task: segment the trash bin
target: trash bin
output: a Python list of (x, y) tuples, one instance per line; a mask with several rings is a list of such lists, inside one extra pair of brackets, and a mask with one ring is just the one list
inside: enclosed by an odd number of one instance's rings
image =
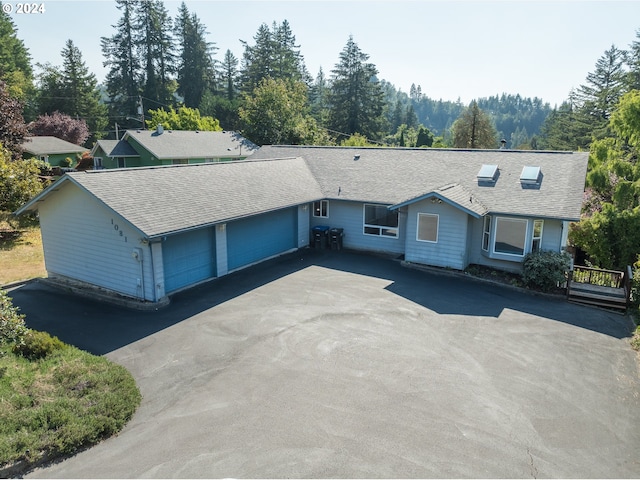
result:
[(329, 226), (315, 226), (312, 228), (312, 232), (313, 248), (327, 248), (327, 239), (330, 228)]
[(331, 249), (341, 250), (342, 248), (344, 232), (343, 234), (343, 228), (331, 228), (329, 232), (329, 236), (330, 244)]

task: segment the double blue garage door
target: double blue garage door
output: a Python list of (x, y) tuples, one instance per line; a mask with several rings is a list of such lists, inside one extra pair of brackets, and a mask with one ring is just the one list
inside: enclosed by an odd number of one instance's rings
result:
[[(228, 271), (243, 267), (297, 247), (297, 208), (294, 207), (231, 222), (226, 226), (227, 264)], [(217, 276), (216, 230), (214, 226), (167, 237), (162, 246), (165, 282), (165, 291), (169, 293)]]

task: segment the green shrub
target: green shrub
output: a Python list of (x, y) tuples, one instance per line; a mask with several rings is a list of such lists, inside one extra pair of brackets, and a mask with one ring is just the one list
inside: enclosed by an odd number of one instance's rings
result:
[(13, 306), (11, 299), (6, 293), (5, 291), (0, 289), (0, 345), (5, 344), (13, 343), (17, 345), (23, 343), (23, 338), (27, 331), (24, 321), (24, 315), (18, 313), (19, 309)]
[(541, 251), (537, 252), (532, 252), (526, 255), (523, 264), (523, 279), (526, 286), (546, 292), (553, 290), (559, 284), (564, 283), (566, 279), (565, 275), (570, 267), (570, 258), (568, 254), (549, 251)]
[(65, 344), (55, 336), (52, 336), (46, 332), (29, 329), (23, 337), (23, 342), (19, 344), (14, 345), (13, 352), (26, 358), (32, 360), (43, 358), (56, 350), (63, 348)]
[(67, 168), (72, 166), (73, 161), (70, 157), (66, 157), (65, 159), (60, 161), (60, 166)]

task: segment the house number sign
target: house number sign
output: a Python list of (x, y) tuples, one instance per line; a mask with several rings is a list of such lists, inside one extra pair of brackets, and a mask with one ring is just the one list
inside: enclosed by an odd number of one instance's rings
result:
[(127, 243), (127, 236), (124, 235), (123, 230), (121, 230), (118, 224), (113, 221), (115, 220), (111, 219), (111, 223), (115, 232), (116, 232), (118, 236), (123, 238), (124, 242)]

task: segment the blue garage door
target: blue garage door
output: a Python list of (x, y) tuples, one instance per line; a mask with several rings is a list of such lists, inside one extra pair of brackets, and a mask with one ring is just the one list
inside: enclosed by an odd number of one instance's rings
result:
[(281, 253), (297, 246), (297, 208), (289, 208), (228, 223), (227, 228), (228, 269), (232, 270), (264, 259)]
[(167, 237), (162, 246), (165, 282), (165, 291), (168, 293), (215, 276), (215, 266), (216, 262), (215, 253), (215, 234), (213, 228), (206, 228)]

